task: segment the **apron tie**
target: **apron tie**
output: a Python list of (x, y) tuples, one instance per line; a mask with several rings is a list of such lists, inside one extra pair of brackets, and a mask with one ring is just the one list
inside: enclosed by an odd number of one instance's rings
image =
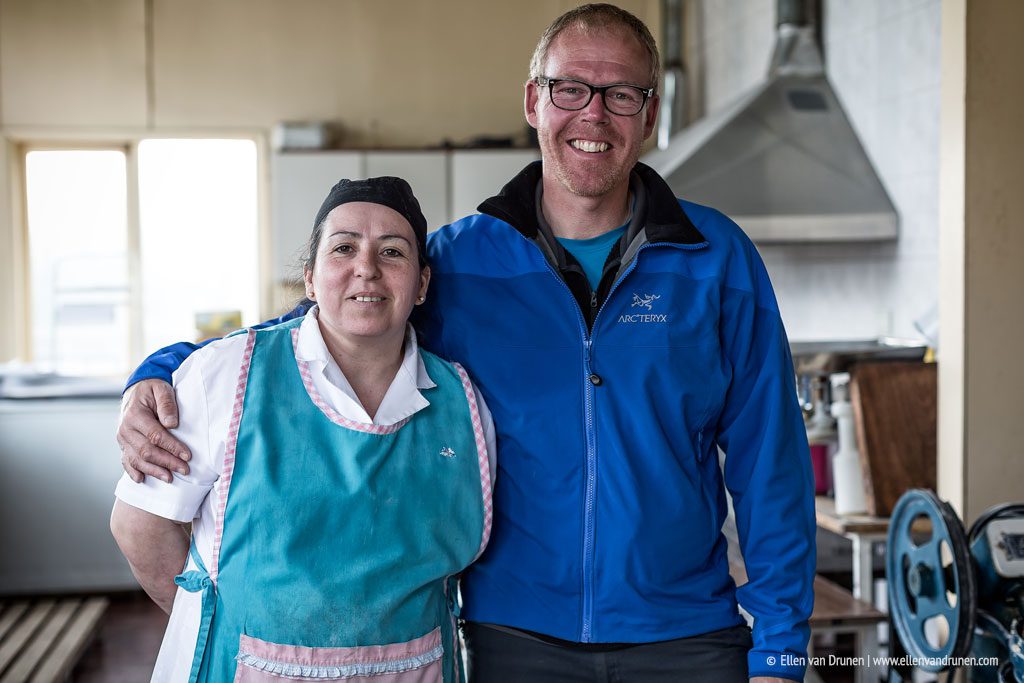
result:
[(195, 541), (193, 537), (189, 553), (197, 569), (183, 572), (175, 577), (174, 583), (186, 591), (192, 593), (201, 592), (202, 611), (199, 631), (192, 665), (189, 677), (189, 683), (195, 683), (198, 678), (210, 632), (216, 599), (216, 587), (206, 568), (195, 546)]
[(454, 683), (461, 683), (465, 678), (459, 635), (459, 619), (461, 610), (458, 599), (458, 589), (459, 575), (452, 575), (445, 580), (444, 589), (451, 632), (452, 646), (452, 674)]

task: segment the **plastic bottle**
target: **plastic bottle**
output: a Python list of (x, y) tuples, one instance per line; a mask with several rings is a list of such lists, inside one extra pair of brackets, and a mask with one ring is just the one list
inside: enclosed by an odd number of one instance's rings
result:
[(863, 513), (866, 509), (863, 478), (853, 421), (853, 409), (848, 397), (848, 393), (850, 378), (849, 373), (838, 373), (831, 376), (833, 401), (832, 414), (837, 420), (839, 446), (832, 460), (833, 480), (836, 513), (841, 514)]
[(826, 397), (826, 380), (822, 377), (815, 377), (812, 383), (813, 411), (805, 424), (815, 482), (815, 495), (826, 495), (832, 487), (832, 480), (830, 462), (830, 453), (835, 450), (836, 437), (835, 422), (829, 413)]

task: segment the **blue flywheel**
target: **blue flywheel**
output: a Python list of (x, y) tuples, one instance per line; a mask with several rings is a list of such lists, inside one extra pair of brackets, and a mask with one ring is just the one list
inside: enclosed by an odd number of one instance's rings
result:
[[(917, 668), (934, 673), (947, 669), (949, 660), (967, 656), (971, 646), (977, 598), (973, 565), (962, 522), (950, 505), (928, 490), (916, 489), (903, 494), (894, 508), (889, 522), (886, 567), (891, 618), (901, 642)], [(926, 628), (928, 622), (941, 622), (943, 618), (946, 625)]]

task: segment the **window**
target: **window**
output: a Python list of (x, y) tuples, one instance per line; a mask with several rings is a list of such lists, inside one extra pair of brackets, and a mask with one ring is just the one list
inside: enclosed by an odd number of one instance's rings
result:
[(148, 352), (171, 343), (200, 336), (196, 329), (196, 314), (239, 311), (243, 322), (258, 323), (259, 303), (256, 146), (251, 140), (142, 140), (139, 146), (140, 264), (142, 295), (143, 348)]
[(201, 339), (197, 326), (204, 317), (219, 316), (251, 325), (259, 316), (259, 244), (256, 145), (252, 140), (148, 139), (117, 149), (28, 149), (25, 154), (31, 318), (30, 352), (33, 363), (67, 374), (123, 376), (148, 352), (175, 341)]
[(31, 330), (32, 361), (68, 374), (112, 375), (122, 371), (129, 364), (129, 296), (126, 194), (126, 153), (119, 150), (30, 151), (25, 159), (32, 325)]

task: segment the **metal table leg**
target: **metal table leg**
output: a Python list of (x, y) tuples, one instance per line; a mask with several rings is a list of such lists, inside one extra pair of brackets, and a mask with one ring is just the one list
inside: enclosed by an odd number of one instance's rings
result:
[[(852, 543), (853, 563), (853, 577), (852, 596), (873, 606), (874, 587), (873, 582), (873, 538), (864, 538), (859, 534), (848, 534)], [(879, 678), (871, 658), (878, 653), (877, 629), (873, 624), (870, 628), (858, 630), (858, 642), (860, 655), (865, 658), (865, 663), (857, 673), (858, 683), (878, 683)]]

